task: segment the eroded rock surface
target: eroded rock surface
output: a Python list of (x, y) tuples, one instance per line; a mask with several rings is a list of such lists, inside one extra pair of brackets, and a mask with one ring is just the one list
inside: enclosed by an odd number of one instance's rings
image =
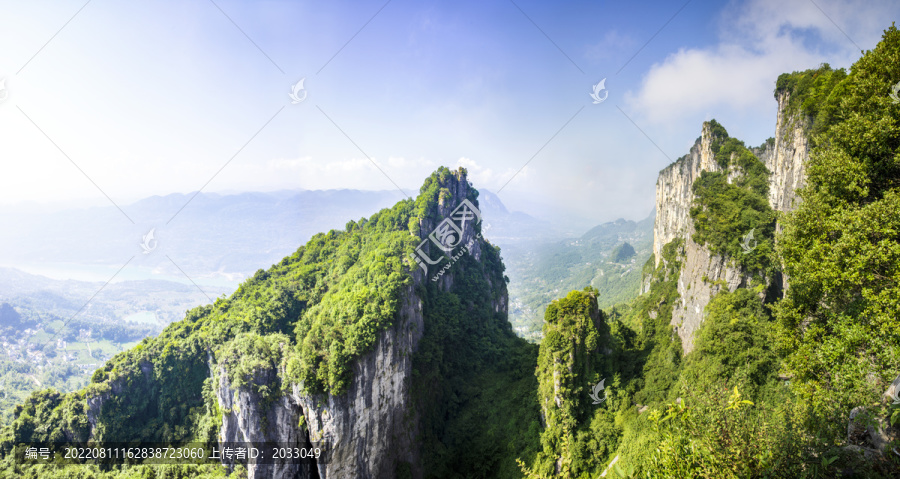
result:
[[(672, 324), (682, 341), (684, 355), (692, 351), (694, 336), (705, 318), (705, 309), (712, 297), (725, 287), (730, 291), (748, 284), (748, 275), (731, 259), (711, 254), (706, 246), (697, 244), (692, 238), (694, 231), (690, 210), (694, 198), (693, 185), (703, 171), (715, 172), (722, 171), (711, 150), (712, 138), (709, 125), (704, 123), (701, 136), (695, 143), (689, 153), (660, 172), (656, 187), (656, 214), (653, 249), (656, 265), (661, 261), (663, 246), (677, 238), (685, 239), (684, 255), (677, 285), (680, 298), (673, 309)], [(801, 115), (788, 109), (789, 95), (781, 92), (777, 99), (779, 104), (774, 142), (751, 150), (769, 169), (769, 203), (772, 208), (779, 211), (790, 211), (795, 208), (800, 199), (796, 191), (804, 185), (806, 164), (809, 155), (808, 126)], [(780, 276), (769, 280), (779, 282), (777, 290), (782, 291), (787, 287), (787, 279)], [(726, 173), (730, 184), (741, 172), (731, 166)], [(645, 281), (641, 287), (641, 293), (649, 291), (649, 282)], [(781, 231), (780, 225), (776, 225), (776, 230)]]

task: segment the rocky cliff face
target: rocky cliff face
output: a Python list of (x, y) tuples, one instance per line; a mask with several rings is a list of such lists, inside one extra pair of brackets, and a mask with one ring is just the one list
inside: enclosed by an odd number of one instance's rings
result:
[[(721, 171), (711, 150), (712, 137), (709, 125), (704, 123), (701, 136), (688, 154), (660, 172), (656, 190), (656, 206), (657, 216), (654, 228), (654, 257), (658, 266), (664, 245), (676, 238), (685, 238), (683, 263), (678, 282), (680, 301), (673, 307), (672, 324), (680, 337), (685, 355), (693, 349), (693, 335), (703, 322), (705, 308), (711, 298), (724, 287), (731, 291), (746, 284), (748, 279), (745, 273), (726, 258), (711, 254), (708, 249), (691, 240), (694, 230), (689, 211), (694, 198), (692, 191), (693, 184), (702, 171)], [(789, 96), (782, 92), (777, 99), (779, 104), (774, 143), (767, 143), (751, 150), (766, 166), (771, 173), (769, 181), (769, 202), (773, 209), (780, 211), (791, 211), (799, 199), (795, 191), (804, 185), (806, 163), (809, 148), (806, 132), (807, 125), (798, 113), (789, 113), (788, 106)], [(728, 172), (729, 184), (739, 173), (731, 168)], [(644, 284), (641, 291), (649, 290), (649, 284)]]
[[(763, 155), (757, 154), (771, 173), (769, 185), (769, 202), (771, 207), (777, 211), (787, 212), (795, 209), (800, 199), (796, 191), (805, 184), (806, 173), (805, 168), (809, 157), (808, 122), (799, 112), (789, 112), (788, 105), (791, 96), (786, 92), (782, 92), (777, 95), (778, 107), (775, 140), (772, 150)], [(782, 275), (780, 288), (785, 291), (788, 286), (788, 279), (787, 275)], [(780, 233), (782, 229), (781, 222), (776, 222), (776, 233)]]
[(684, 355), (692, 351), (694, 334), (699, 328), (705, 318), (705, 308), (713, 296), (725, 287), (731, 292), (739, 287), (746, 286), (748, 279), (740, 268), (730, 264), (727, 258), (711, 254), (707, 248), (694, 242), (691, 238), (694, 232), (693, 226), (689, 225), (685, 234), (684, 256), (677, 284), (680, 299), (673, 307), (671, 324), (681, 339)]
[[(249, 478), (291, 478), (298, 477), (343, 478), (370, 478), (395, 477), (397, 464), (407, 463), (414, 478), (423, 476), (418, 449), (419, 417), (410, 395), (413, 358), (424, 331), (423, 301), (416, 292), (416, 286), (433, 280), (445, 291), (451, 288), (454, 280), (452, 267), (437, 275), (450, 260), (446, 257), (424, 270), (411, 261), (413, 282), (402, 295), (401, 306), (394, 324), (380, 334), (373, 349), (354, 363), (352, 381), (346, 392), (339, 395), (305, 393), (301, 384), (288, 384), (289, 392), (274, 399), (263, 398), (253, 392), (253, 383), (236, 390), (228, 384), (227, 374), (219, 373), (216, 394), (223, 413), (220, 442), (273, 442), (302, 445), (325, 442), (329, 451), (327, 459), (312, 466), (279, 466), (262, 464), (249, 467)], [(425, 241), (421, 248), (429, 258), (439, 258), (440, 249), (428, 236), (448, 218), (458, 217), (458, 208), (469, 195), (470, 187), (463, 172), (453, 172), (433, 214), (420, 221), (420, 238)], [(470, 254), (480, 261), (484, 240), (477, 235), (475, 226), (481, 215), (477, 209), (467, 214), (461, 228), (442, 246), (455, 245), (451, 254)], [(258, 384), (277, 384), (283, 371), (260, 372)], [(507, 310), (507, 298), (505, 292), (493, 307), (495, 311)]]
[(806, 131), (809, 126), (803, 117), (798, 112), (790, 113), (788, 109), (789, 93), (783, 92), (778, 95), (778, 109), (774, 147), (770, 154), (764, 155), (757, 154), (772, 174), (770, 178), (769, 197), (770, 206), (777, 211), (790, 211), (794, 209), (799, 198), (795, 192), (805, 184), (805, 163), (809, 157), (809, 143)]
[[(277, 372), (273, 370), (257, 371), (251, 383), (247, 386), (233, 389), (229, 383), (226, 371), (218, 368), (218, 385), (216, 392), (218, 403), (223, 412), (223, 421), (219, 437), (220, 443), (277, 443), (282, 447), (298, 448), (311, 446), (308, 429), (302, 426), (303, 408), (289, 396), (282, 396), (270, 401), (255, 390), (256, 385), (278, 384)], [(249, 477), (285, 478), (292, 477), (313, 477), (314, 464), (293, 465), (277, 464), (254, 464), (249, 466)], [(234, 467), (235, 461), (223, 458), (223, 463)]]
[(689, 153), (661, 171), (656, 184), (656, 218), (654, 226), (654, 237), (653, 252), (657, 267), (662, 257), (662, 247), (674, 239), (686, 235), (691, 223), (689, 212), (693, 199), (692, 186), (702, 171), (719, 171), (719, 165), (715, 162), (711, 149), (711, 138), (709, 126), (704, 124), (702, 134), (692, 147)]
[[(712, 135), (709, 123), (704, 123), (701, 136), (691, 149), (690, 153), (660, 172), (657, 184), (656, 208), (657, 214), (654, 230), (654, 255), (657, 266), (662, 256), (662, 247), (676, 238), (685, 238), (683, 264), (677, 284), (680, 301), (673, 307), (672, 324), (681, 339), (685, 354), (692, 350), (693, 335), (702, 322), (704, 308), (711, 298), (724, 286), (732, 290), (744, 284), (746, 280), (739, 269), (729, 265), (726, 258), (710, 254), (708, 250), (691, 239), (694, 231), (690, 210), (694, 197), (692, 190), (693, 184), (703, 171), (717, 172), (721, 170), (711, 150)], [(737, 172), (729, 170), (729, 183)]]
[(410, 383), (413, 369), (412, 358), (424, 329), (422, 302), (414, 293), (412, 285), (406, 292), (399, 322), (381, 334), (374, 349), (354, 364), (353, 379), (348, 391), (341, 396), (303, 394), (301, 385), (292, 385), (291, 398), (303, 408), (312, 441), (325, 441), (332, 452), (327, 464), (319, 465), (319, 475), (322, 479), (349, 477), (369, 478), (392, 477), (395, 473), (395, 466), (400, 460), (413, 466), (414, 476), (421, 476), (416, 445), (418, 418), (410, 397)]
[[(354, 363), (352, 383), (344, 394), (336, 396), (328, 394), (304, 394), (301, 385), (290, 384), (291, 393), (270, 401), (255, 393), (251, 384), (236, 390), (232, 390), (223, 371), (220, 375), (217, 397), (224, 415), (219, 442), (272, 442), (295, 448), (324, 443), (329, 452), (326, 459), (314, 465), (251, 465), (248, 472), (250, 478), (281, 478), (310, 477), (331, 478), (353, 477), (366, 478), (393, 477), (397, 461), (418, 465), (415, 445), (417, 417), (409, 396), (409, 381), (412, 371), (412, 357), (424, 328), (421, 303), (410, 286), (406, 291), (398, 322), (380, 335), (373, 350)], [(278, 384), (277, 371), (258, 372), (255, 384)]]

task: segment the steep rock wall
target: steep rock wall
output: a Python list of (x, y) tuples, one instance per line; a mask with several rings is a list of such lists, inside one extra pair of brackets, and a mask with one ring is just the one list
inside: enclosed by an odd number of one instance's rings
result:
[[(308, 430), (300, 425), (303, 412), (300, 406), (288, 396), (281, 396), (273, 400), (262, 397), (254, 389), (254, 385), (270, 385), (278, 383), (275, 370), (257, 371), (249, 385), (238, 388), (231, 388), (225, 369), (213, 368), (218, 370), (218, 384), (216, 394), (219, 406), (223, 411), (223, 421), (219, 437), (220, 443), (276, 443), (284, 447), (310, 447)], [(312, 464), (252, 464), (248, 466), (249, 478), (275, 478), (282, 479), (298, 477), (312, 477)], [(236, 463), (232, 460), (223, 458), (222, 463), (231, 466)]]
[[(419, 462), (415, 446), (417, 417), (410, 400), (409, 383), (412, 372), (412, 354), (416, 349), (424, 327), (421, 304), (410, 285), (404, 295), (404, 303), (394, 325), (380, 334), (373, 349), (354, 363), (352, 380), (345, 394), (304, 394), (301, 385), (290, 384), (291, 393), (270, 400), (253, 392), (253, 383), (272, 385), (280, 383), (273, 370), (259, 372), (252, 383), (238, 389), (231, 389), (224, 371), (220, 375), (216, 395), (223, 414), (219, 442), (275, 442), (286, 446), (301, 447), (312, 443), (327, 444), (328, 458), (314, 466), (319, 478), (359, 477), (364, 478), (393, 477), (398, 460), (416, 466)], [(300, 464), (286, 465), (259, 464), (248, 467), (249, 478), (299, 478), (315, 477), (310, 466)], [(421, 471), (414, 471), (414, 475), (421, 476)]]
[[(258, 464), (248, 466), (248, 478), (299, 478), (315, 477), (313, 470), (321, 478), (357, 477), (362, 478), (393, 477), (398, 460), (416, 466), (419, 462), (415, 446), (417, 417), (410, 400), (409, 383), (412, 372), (412, 355), (416, 349), (424, 328), (421, 302), (414, 293), (414, 286), (409, 286), (404, 294), (403, 304), (395, 324), (380, 334), (373, 349), (353, 363), (353, 379), (344, 395), (305, 394), (301, 385), (289, 384), (290, 393), (272, 398), (262, 397), (253, 390), (256, 384), (272, 387), (280, 383), (278, 375), (285, 372), (270, 370), (257, 371), (253, 380), (239, 388), (232, 388), (223, 368), (219, 367), (216, 395), (222, 415), (219, 442), (271, 442), (290, 447), (300, 447), (325, 443), (328, 452), (327, 459), (312, 466), (297, 464), (282, 465)], [(233, 465), (224, 459), (222, 464)]]
[[(685, 238), (684, 258), (677, 284), (680, 301), (674, 305), (671, 324), (680, 337), (685, 355), (692, 350), (694, 333), (703, 321), (704, 308), (711, 298), (726, 284), (730, 291), (746, 282), (740, 270), (730, 266), (725, 258), (709, 254), (709, 250), (691, 240), (694, 231), (690, 210), (694, 197), (692, 190), (693, 184), (703, 171), (722, 171), (711, 150), (712, 135), (709, 123), (704, 123), (700, 137), (688, 154), (660, 172), (658, 180), (656, 201), (657, 215), (654, 227), (654, 255), (657, 266), (661, 260), (663, 246), (676, 238)], [(737, 172), (729, 169), (728, 174), (729, 183), (733, 180)]]
[(654, 234), (653, 253), (657, 267), (662, 258), (662, 246), (679, 237), (684, 237), (691, 223), (689, 212), (693, 198), (692, 187), (693, 183), (700, 175), (702, 171), (719, 171), (719, 165), (715, 162), (711, 149), (711, 136), (709, 126), (704, 124), (701, 136), (692, 147), (689, 153), (664, 169), (660, 171), (656, 186), (656, 217), (654, 225)]
[(418, 418), (410, 397), (410, 384), (412, 373), (412, 358), (424, 329), (422, 303), (410, 288), (406, 293), (399, 321), (379, 336), (374, 349), (354, 364), (353, 379), (346, 393), (336, 396), (328, 394), (306, 395), (299, 384), (292, 385), (291, 399), (302, 407), (310, 433), (310, 441), (326, 441), (331, 452), (328, 463), (319, 465), (318, 472), (322, 479), (348, 477), (369, 478), (394, 477), (397, 461), (407, 462), (413, 467), (414, 476), (421, 476), (416, 445)]
[[(329, 454), (326, 462), (315, 464), (315, 472), (301, 466), (279, 467), (259, 465), (249, 469), (249, 478), (315, 477), (314, 472), (321, 478), (370, 478), (395, 477), (397, 464), (408, 463), (413, 477), (423, 477), (418, 445), (419, 415), (410, 396), (414, 355), (424, 332), (423, 300), (416, 293), (417, 286), (432, 281), (438, 271), (451, 261), (446, 257), (424, 271), (411, 261), (412, 282), (401, 295), (401, 305), (393, 325), (379, 334), (373, 349), (354, 362), (351, 384), (343, 394), (306, 394), (302, 384), (289, 384), (290, 392), (273, 401), (253, 395), (251, 385), (236, 391), (219, 377), (216, 393), (223, 416), (220, 438), (222, 442), (262, 441), (299, 444), (325, 442), (328, 446)], [(419, 221), (421, 239), (426, 240), (429, 234), (456, 210), (469, 195), (471, 186), (462, 173), (454, 172), (433, 214)], [(488, 247), (476, 231), (477, 216), (465, 221), (453, 253), (470, 254), (477, 260), (481, 259), (483, 248)], [(451, 266), (435, 281), (442, 290), (449, 291), (455, 281)], [(508, 301), (504, 285), (490, 285), (503, 289), (503, 294), (491, 304), (495, 311), (507, 311)], [(440, 249), (429, 240), (421, 247), (431, 259), (439, 257)], [(278, 383), (274, 371), (262, 380)]]
[[(775, 143), (773, 152), (765, 158), (766, 167), (771, 173), (769, 185), (769, 202), (771, 207), (777, 211), (788, 212), (796, 208), (800, 198), (797, 194), (797, 190), (805, 185), (806, 173), (806, 165), (809, 159), (808, 120), (798, 111), (791, 112), (788, 107), (790, 96), (788, 92), (780, 92), (777, 97), (779, 105), (776, 126)], [(783, 273), (780, 287), (783, 292), (788, 288), (789, 278)], [(783, 226), (780, 220), (776, 224), (776, 234), (781, 233)]]
[(808, 121), (798, 112), (790, 112), (788, 106), (790, 98), (788, 92), (780, 92), (777, 97), (778, 105), (774, 150), (771, 155), (759, 156), (771, 173), (769, 188), (769, 202), (771, 207), (778, 211), (792, 211), (796, 206), (799, 199), (796, 191), (805, 184), (806, 173), (805, 166), (809, 158)]
[(691, 237), (694, 231), (693, 226), (689, 225), (685, 235), (684, 256), (677, 284), (677, 288), (680, 298), (673, 307), (671, 324), (681, 339), (684, 355), (693, 350), (693, 337), (705, 318), (705, 308), (713, 296), (725, 287), (731, 292), (737, 288), (746, 285), (747, 279), (742, 270), (730, 265), (728, 259), (718, 255), (712, 255), (706, 247), (698, 244)]
[[(721, 171), (710, 149), (711, 141), (709, 125), (704, 123), (701, 137), (691, 149), (690, 153), (661, 171), (657, 182), (656, 199), (657, 218), (654, 227), (654, 255), (657, 266), (661, 258), (662, 246), (676, 238), (685, 238), (683, 263), (677, 284), (680, 300), (673, 309), (672, 324), (682, 340), (683, 352), (687, 355), (693, 348), (693, 339), (705, 316), (704, 310), (711, 298), (724, 287), (731, 291), (747, 284), (746, 274), (738, 267), (729, 264), (729, 259), (710, 254), (707, 248), (693, 241), (693, 225), (690, 216), (690, 207), (694, 197), (692, 191), (693, 183), (703, 171)], [(778, 93), (778, 112), (774, 142), (751, 150), (766, 166), (771, 174), (769, 178), (769, 203), (774, 210), (786, 212), (793, 210), (799, 200), (797, 192), (805, 183), (805, 165), (809, 158), (808, 124), (798, 111), (791, 112), (788, 106), (790, 99), (788, 93)], [(733, 169), (728, 171), (729, 184), (738, 173)], [(787, 287), (787, 278), (782, 278), (781, 290)], [(649, 290), (649, 283), (642, 284), (642, 292)]]

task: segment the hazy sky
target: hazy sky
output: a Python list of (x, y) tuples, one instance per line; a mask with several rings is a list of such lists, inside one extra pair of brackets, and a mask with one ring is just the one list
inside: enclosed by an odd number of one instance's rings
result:
[[(468, 167), (475, 186), (494, 190), (510, 208), (537, 212), (536, 205), (599, 222), (621, 217), (640, 219), (652, 209), (657, 171), (688, 151), (705, 119), (716, 118), (734, 135), (756, 146), (775, 133), (774, 83), (779, 73), (816, 67), (821, 61), (845, 67), (876, 43), (900, 9), (893, 1), (784, 0), (659, 2), (405, 1), (312, 2), (205, 0), (127, 2), (79, 1), (0, 1), (0, 75), (7, 89), (0, 95), (0, 204), (23, 201), (110, 204), (105, 195), (121, 206), (142, 197), (199, 190), (211, 192), (347, 188), (382, 190), (398, 187), (413, 197), (424, 178), (439, 165)], [(306, 100), (292, 105), (288, 93), (304, 77)], [(607, 100), (592, 104), (592, 87), (605, 77)]]

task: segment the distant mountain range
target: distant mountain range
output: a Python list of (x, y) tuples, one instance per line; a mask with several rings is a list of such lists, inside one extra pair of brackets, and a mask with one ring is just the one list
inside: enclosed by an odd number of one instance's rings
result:
[[(222, 195), (213, 193), (177, 194), (150, 197), (121, 207), (125, 214), (113, 206), (72, 209), (39, 214), (11, 207), (0, 208), (0, 222), (11, 226), (0, 239), (0, 264), (51, 276), (98, 280), (107, 280), (124, 264), (129, 264), (116, 279), (168, 279), (189, 284), (188, 279), (200, 283), (235, 287), (241, 280), (289, 255), (316, 233), (345, 228), (346, 219), (366, 217), (401, 200), (397, 191), (318, 190)], [(549, 224), (520, 212), (509, 212), (496, 195), (483, 190), (480, 200), (485, 220), (492, 225), (486, 235), (500, 245), (560, 237)], [(144, 238), (152, 231), (152, 236), (143, 247)]]
[(566, 292), (591, 286), (599, 289), (598, 302), (602, 309), (626, 301), (638, 295), (641, 279), (642, 266), (650, 256), (653, 240), (654, 210), (649, 217), (638, 222), (621, 219), (596, 226), (578, 238), (536, 243), (508, 245), (502, 252), (510, 280), (509, 289), (510, 303), (509, 320), (518, 334), (532, 340), (540, 339), (544, 310), (548, 303)]
[[(184, 280), (185, 274), (199, 283), (221, 278), (233, 284), (260, 268), (267, 267), (293, 251), (317, 232), (344, 227), (345, 219), (366, 216), (397, 201), (399, 193), (384, 191), (329, 190), (325, 191), (291, 191), (221, 195), (213, 193), (183, 194), (150, 197), (121, 208), (135, 224), (113, 206), (66, 210), (36, 216), (9, 208), (0, 211), (0, 221), (17, 226), (0, 238), (0, 262), (12, 266), (48, 265), (53, 266), (98, 266), (120, 267), (133, 257), (129, 265), (145, 271), (141, 278), (150, 278), (151, 273)], [(152, 251), (144, 255), (143, 238), (153, 229)]]

